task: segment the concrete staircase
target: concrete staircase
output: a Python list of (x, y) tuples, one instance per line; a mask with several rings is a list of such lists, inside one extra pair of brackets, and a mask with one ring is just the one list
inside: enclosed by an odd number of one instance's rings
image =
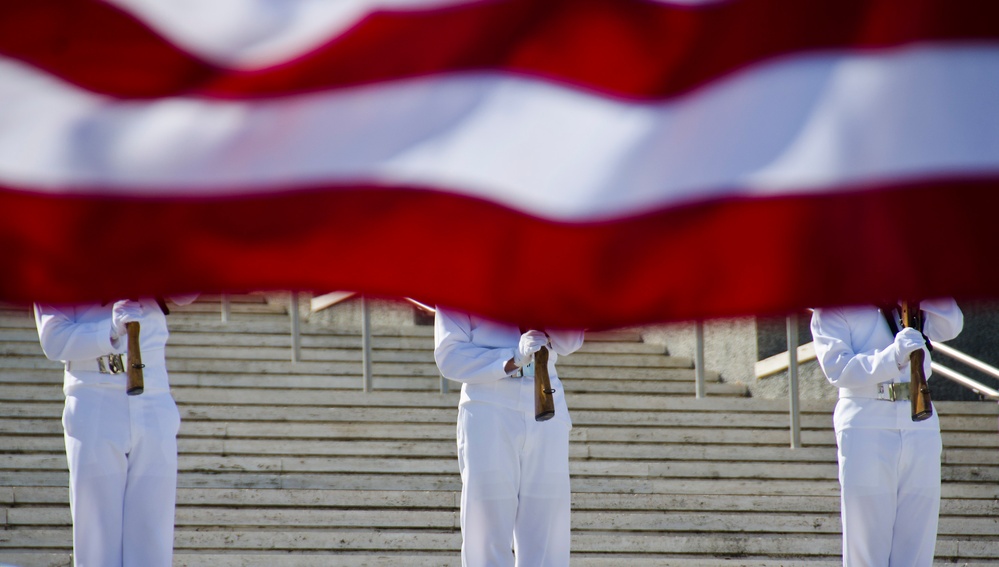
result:
[[(168, 365), (182, 417), (175, 553), (176, 566), (459, 566), (458, 478), (454, 436), (458, 386), (443, 394), (432, 354), (432, 327), (407, 325), (373, 329), (374, 392), (362, 392), (359, 330), (303, 324), (300, 361), (292, 365), (287, 313), (253, 294), (235, 297), (229, 322), (220, 322), (218, 298), (207, 298), (172, 313)], [(712, 381), (706, 399), (694, 399), (692, 361), (664, 355), (661, 349), (642, 343), (637, 332), (590, 334), (583, 350), (559, 361), (574, 425), (570, 450), (573, 496), (573, 566), (840, 566), (838, 482), (830, 402), (802, 402), (803, 448), (791, 451), (786, 400), (747, 399), (744, 387)], [(61, 425), (61, 365), (43, 358), (28, 309), (4, 308), (0, 318), (0, 563), (29, 567), (71, 564), (71, 531)], [(936, 405), (944, 427), (944, 494), (937, 547), (938, 565), (999, 565), (999, 442), (996, 405), (984, 402), (942, 402)]]

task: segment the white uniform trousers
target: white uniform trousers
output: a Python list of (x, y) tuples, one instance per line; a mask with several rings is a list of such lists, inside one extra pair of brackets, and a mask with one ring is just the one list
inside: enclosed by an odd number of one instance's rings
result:
[(464, 567), (568, 567), (570, 552), (570, 492), (568, 462), (569, 423), (557, 419), (541, 422), (535, 421), (533, 413), (514, 410), (483, 402), (467, 402), (460, 405), (457, 431), (459, 468), (463, 484), (461, 501), (462, 563)]
[(168, 392), (146, 393), (129, 397), (121, 386), (99, 385), (74, 388), (66, 398), (63, 420), (70, 477), (70, 501), (73, 520), (74, 562), (77, 567), (168, 567), (172, 566), (174, 517), (177, 479), (177, 436), (180, 420), (176, 404)]
[(929, 567), (933, 564), (941, 490), (940, 464), (942, 443), (939, 431), (932, 429), (887, 429), (847, 428), (837, 433), (841, 490), (841, 512), (843, 535), (843, 563), (845, 567)]

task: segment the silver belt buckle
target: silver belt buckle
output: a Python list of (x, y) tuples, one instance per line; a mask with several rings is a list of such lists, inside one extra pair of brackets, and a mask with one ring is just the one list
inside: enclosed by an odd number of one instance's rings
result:
[(125, 370), (121, 354), (112, 354), (97, 358), (98, 372), (105, 374), (116, 374), (123, 373)]
[(877, 399), (881, 400), (894, 402), (908, 399), (909, 387), (909, 383), (878, 383), (878, 395)]

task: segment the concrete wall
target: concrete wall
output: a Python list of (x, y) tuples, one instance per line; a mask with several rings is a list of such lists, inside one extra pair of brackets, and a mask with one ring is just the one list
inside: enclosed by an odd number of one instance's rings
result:
[[(838, 389), (833, 387), (824, 376), (817, 362), (813, 360), (800, 364), (798, 368), (798, 384), (799, 400), (838, 399)], [(769, 399), (787, 399), (789, 394), (789, 384), (788, 373), (787, 370), (756, 380), (750, 388), (753, 397)]]
[[(750, 386), (755, 380), (754, 367), (757, 357), (755, 322), (753, 318), (707, 320), (704, 325), (704, 347), (705, 365), (708, 370), (719, 372), (724, 383), (741, 383)], [(669, 355), (694, 358), (696, 341), (694, 321), (644, 327), (640, 329), (644, 341), (652, 344), (663, 345)]]

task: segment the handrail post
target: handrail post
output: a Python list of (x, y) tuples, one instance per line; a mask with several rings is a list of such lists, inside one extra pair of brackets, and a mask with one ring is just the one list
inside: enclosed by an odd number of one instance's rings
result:
[(370, 322), (370, 309), (366, 297), (362, 294), (361, 299), (362, 321), (361, 320), (362, 333), (362, 353), (363, 391), (367, 393), (372, 391), (373, 387), (373, 383), (371, 367), (371, 345)]
[(292, 290), (291, 294), (289, 312), (291, 324), (291, 362), (296, 363), (300, 361), (300, 320), (298, 294)]
[(221, 323), (229, 323), (231, 309), (229, 295), (226, 293), (222, 293), (220, 301), (221, 301)]
[(699, 320), (695, 322), (695, 397), (699, 399), (705, 397), (704, 339), (704, 328), (703, 321)]
[(798, 360), (797, 356), (798, 338), (797, 314), (787, 316), (787, 344), (789, 360), (788, 371), (791, 432), (791, 449), (801, 448), (800, 416), (798, 382)]

